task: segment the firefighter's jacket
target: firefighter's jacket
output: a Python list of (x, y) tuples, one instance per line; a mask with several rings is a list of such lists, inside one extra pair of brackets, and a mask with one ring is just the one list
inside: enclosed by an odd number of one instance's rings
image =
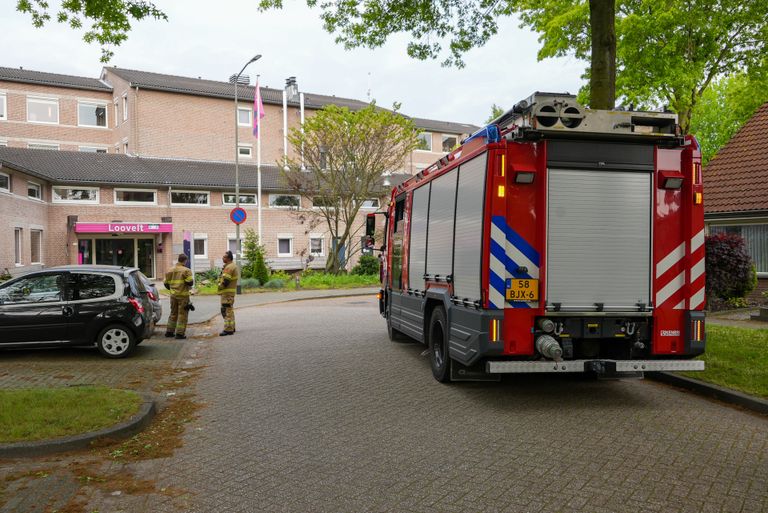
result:
[(240, 276), (239, 270), (237, 266), (233, 261), (224, 266), (218, 284), (218, 293), (221, 295), (236, 294), (237, 283)]
[(193, 284), (193, 278), (191, 270), (182, 264), (178, 263), (166, 273), (164, 283), (165, 287), (170, 291), (172, 297), (188, 297), (190, 294), (190, 289)]

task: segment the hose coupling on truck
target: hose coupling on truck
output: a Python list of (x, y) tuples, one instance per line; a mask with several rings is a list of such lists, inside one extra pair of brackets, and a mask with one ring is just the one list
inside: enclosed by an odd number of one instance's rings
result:
[(535, 343), (536, 350), (544, 357), (558, 362), (562, 361), (563, 351), (558, 341), (551, 336), (546, 334), (538, 337)]

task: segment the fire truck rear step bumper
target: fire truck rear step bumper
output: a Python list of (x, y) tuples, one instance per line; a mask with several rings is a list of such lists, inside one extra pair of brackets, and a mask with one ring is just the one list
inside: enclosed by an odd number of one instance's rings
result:
[(644, 372), (667, 371), (703, 371), (705, 367), (705, 362), (696, 360), (601, 360), (590, 360), (546, 361), (526, 362), (518, 361), (492, 361), (486, 362), (486, 372), (491, 374), (512, 373), (581, 373), (591, 371), (601, 373)]

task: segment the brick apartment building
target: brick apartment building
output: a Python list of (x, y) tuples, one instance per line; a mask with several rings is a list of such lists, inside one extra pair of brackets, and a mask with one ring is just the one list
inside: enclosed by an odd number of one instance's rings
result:
[[(150, 276), (159, 276), (169, 267), (186, 231), (192, 234), (196, 269), (206, 269), (218, 264), (225, 249), (235, 249), (235, 229), (227, 214), (234, 205), (234, 87), (232, 83), (105, 67), (99, 79), (0, 67), (0, 217), (0, 270), (7, 268), (13, 274), (40, 267), (72, 263), (98, 263), (139, 266)], [(283, 134), (283, 89), (261, 88), (266, 115), (262, 122), (262, 199), (256, 195), (255, 141), (251, 133), (254, 87), (240, 84), (238, 114), (241, 201), (249, 216), (243, 227), (256, 229), (258, 201), (262, 204), (263, 242), (272, 268), (289, 270), (323, 266), (332, 242), (324, 229), (311, 222), (311, 206), (282, 188), (278, 165), (286, 151)], [(476, 128), (471, 125), (414, 118), (423, 144), (403, 165), (400, 176), (410, 175), (432, 163)], [(286, 123), (289, 129), (300, 126), (302, 98), (306, 117), (329, 103), (359, 109), (366, 102), (311, 93), (299, 93), (294, 80), (286, 90)], [(373, 197), (364, 207), (375, 211), (379, 200)]]

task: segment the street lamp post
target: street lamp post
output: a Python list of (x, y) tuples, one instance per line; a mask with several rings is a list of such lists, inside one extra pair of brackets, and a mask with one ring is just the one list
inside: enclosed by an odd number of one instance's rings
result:
[[(250, 64), (260, 59), (262, 55), (258, 54), (249, 60), (243, 67), (237, 75), (235, 79), (235, 184), (236, 208), (240, 208), (239, 166), (239, 121), (238, 98), (238, 88), (240, 76)], [(236, 264), (240, 269), (241, 259), (241, 249), (240, 224), (236, 224)], [(240, 281), (238, 281), (237, 290), (237, 294), (241, 294), (241, 288)], [(259, 205), (262, 198), (258, 198)]]

